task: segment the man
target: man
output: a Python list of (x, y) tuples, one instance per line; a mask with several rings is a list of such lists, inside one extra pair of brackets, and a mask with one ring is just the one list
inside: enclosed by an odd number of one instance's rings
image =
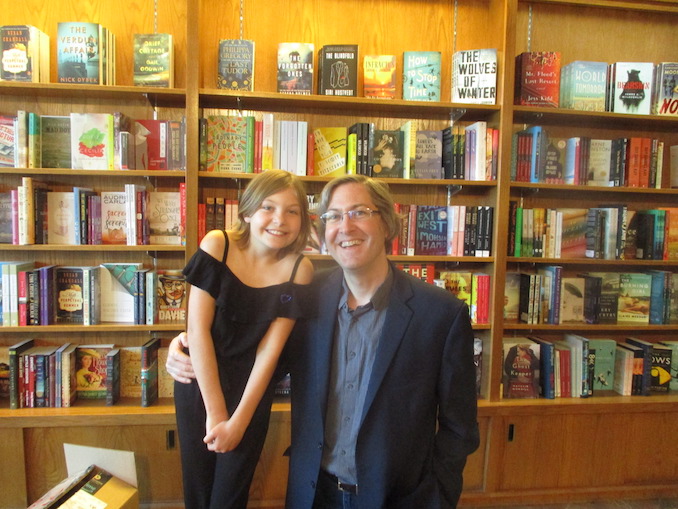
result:
[[(315, 307), (312, 318), (299, 321), (287, 348), (292, 384), (292, 440), (286, 506), (291, 509), (356, 508), (454, 508), (461, 492), (463, 470), (468, 455), (478, 447), (473, 337), (467, 306), (450, 294), (396, 270), (386, 257), (400, 224), (390, 193), (383, 182), (358, 175), (346, 175), (326, 184), (318, 211), (323, 222), (320, 233), (339, 268), (320, 274), (314, 282)], [(175, 338), (168, 358), (167, 369), (179, 381), (188, 381), (191, 372)]]

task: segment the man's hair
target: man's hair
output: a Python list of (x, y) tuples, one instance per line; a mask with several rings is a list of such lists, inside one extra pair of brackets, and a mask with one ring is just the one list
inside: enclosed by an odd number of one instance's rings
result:
[[(317, 211), (318, 217), (327, 211), (334, 191), (342, 185), (354, 183), (364, 186), (367, 190), (377, 210), (386, 230), (385, 250), (390, 253), (393, 240), (399, 235), (401, 227), (401, 217), (396, 213), (394, 200), (386, 183), (377, 179), (370, 178), (363, 175), (351, 174), (335, 178), (326, 184), (322, 192)], [(324, 238), (325, 232), (325, 225), (319, 221), (318, 230), (321, 238)]]
[(302, 181), (293, 174), (282, 170), (267, 170), (255, 176), (247, 186), (239, 201), (238, 218), (234, 226), (235, 239), (243, 245), (248, 245), (251, 231), (250, 224), (243, 219), (252, 216), (260, 207), (263, 201), (268, 197), (289, 188), (293, 190), (298, 200), (300, 208), (301, 226), (298, 238), (288, 246), (280, 250), (279, 258), (283, 258), (286, 254), (304, 251), (311, 228), (311, 220), (309, 215), (307, 194)]

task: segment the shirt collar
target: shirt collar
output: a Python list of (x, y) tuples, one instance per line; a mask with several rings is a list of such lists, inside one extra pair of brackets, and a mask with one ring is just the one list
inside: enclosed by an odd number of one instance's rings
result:
[[(364, 308), (370, 306), (377, 310), (382, 310), (386, 308), (388, 304), (394, 278), (393, 272), (393, 268), (389, 263), (389, 268), (386, 279), (384, 281), (377, 290), (369, 302), (358, 308)], [(338, 309), (348, 309), (348, 302), (349, 290), (345, 278), (342, 278), (342, 294), (338, 305)]]

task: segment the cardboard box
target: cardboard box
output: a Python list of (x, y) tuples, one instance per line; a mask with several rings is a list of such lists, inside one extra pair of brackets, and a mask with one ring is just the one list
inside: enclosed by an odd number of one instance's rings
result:
[(99, 467), (97, 467), (93, 470), (92, 475), (86, 483), (69, 498), (60, 507), (67, 509), (97, 508), (116, 509), (137, 509), (139, 506), (139, 498), (137, 489), (121, 480)]

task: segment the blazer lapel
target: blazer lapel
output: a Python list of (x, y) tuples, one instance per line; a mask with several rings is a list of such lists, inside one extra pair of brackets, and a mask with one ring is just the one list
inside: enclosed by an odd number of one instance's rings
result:
[(405, 277), (398, 269), (392, 268), (394, 272), (394, 281), (391, 296), (376, 355), (366, 395), (361, 418), (361, 425), (383, 381), (385, 375), (397, 350), (404, 337), (413, 313), (410, 307), (406, 303), (411, 297), (413, 292), (411, 286)]

